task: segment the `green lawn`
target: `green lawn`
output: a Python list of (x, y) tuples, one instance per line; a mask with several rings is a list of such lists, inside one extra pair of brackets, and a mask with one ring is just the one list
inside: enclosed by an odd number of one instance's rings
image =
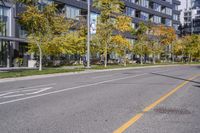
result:
[(7, 78), (22, 77), (26, 76), (39, 75), (49, 74), (60, 73), (75, 72), (83, 71), (83, 69), (59, 69), (50, 68), (46, 69), (42, 70), (44, 71), (34, 70), (18, 70), (6, 72), (0, 72), (0, 78)]

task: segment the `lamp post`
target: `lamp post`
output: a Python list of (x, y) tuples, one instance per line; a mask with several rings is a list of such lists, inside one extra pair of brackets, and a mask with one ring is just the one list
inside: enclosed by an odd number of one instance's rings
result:
[(87, 21), (87, 31), (88, 29), (87, 36), (87, 68), (90, 68), (90, 0), (87, 0), (88, 8)]

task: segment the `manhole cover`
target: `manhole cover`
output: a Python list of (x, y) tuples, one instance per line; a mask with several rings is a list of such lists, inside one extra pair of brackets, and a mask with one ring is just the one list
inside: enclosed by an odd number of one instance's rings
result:
[(191, 114), (191, 112), (189, 110), (180, 108), (173, 108), (159, 107), (161, 108), (157, 108), (153, 110), (158, 113), (169, 114), (179, 114), (180, 115)]

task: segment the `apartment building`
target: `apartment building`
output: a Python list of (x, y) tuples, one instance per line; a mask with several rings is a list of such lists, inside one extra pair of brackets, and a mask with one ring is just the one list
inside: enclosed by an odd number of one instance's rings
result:
[[(0, 18), (4, 25), (0, 32), (0, 67), (10, 67), (14, 66), (14, 63), (17, 57), (23, 58), (26, 60), (27, 52), (27, 43), (25, 38), (26, 34), (25, 30), (16, 22), (17, 16), (21, 9), (20, 5), (15, 5), (11, 3), (1, 1), (0, 6)], [(172, 26), (177, 30), (180, 23), (179, 20), (180, 11), (177, 9), (180, 4), (180, 0), (123, 0), (125, 4), (124, 14), (125, 14), (133, 19), (132, 22), (134, 27), (137, 27), (139, 22), (146, 22), (150, 21), (157, 24), (163, 24), (167, 26)], [(85, 17), (87, 16), (87, 0), (52, 0), (54, 1), (48, 0), (41, 0), (41, 4), (47, 4), (52, 1), (58, 5), (58, 10), (66, 15), (67, 18), (79, 20), (80, 16)], [(97, 20), (98, 13), (100, 12), (92, 7), (91, 12), (91, 19), (92, 31), (91, 29), (92, 34), (95, 34), (95, 28)], [(126, 37), (133, 43), (133, 37)], [(24, 63), (24, 66), (27, 66), (27, 63)]]
[(200, 34), (200, 1), (198, 0), (188, 0), (186, 4), (186, 8), (183, 11), (183, 18), (182, 27), (181, 31), (183, 35), (192, 34)]

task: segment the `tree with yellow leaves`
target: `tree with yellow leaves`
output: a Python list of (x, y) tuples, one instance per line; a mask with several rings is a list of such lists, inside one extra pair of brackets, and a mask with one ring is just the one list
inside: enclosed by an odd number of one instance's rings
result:
[(111, 43), (112, 41), (112, 37), (114, 30), (114, 25), (115, 21), (114, 20), (118, 14), (122, 13), (124, 4), (121, 0), (94, 0), (92, 5), (100, 11), (100, 14), (98, 18), (97, 25), (97, 30), (96, 37), (94, 38), (98, 39), (98, 41), (99, 47), (103, 53), (105, 58), (104, 65), (106, 68), (107, 66), (107, 56), (109, 53), (110, 52), (109, 49), (111, 49), (112, 45)]
[(133, 48), (133, 51), (135, 54), (140, 56), (140, 62), (142, 66), (143, 62), (143, 59), (144, 55), (149, 53), (148, 42), (148, 37), (147, 33), (148, 31), (148, 27), (145, 23), (141, 22), (143, 23), (139, 23), (139, 26), (137, 30), (133, 30), (133, 35), (135, 35), (137, 39), (135, 44)]
[(71, 52), (71, 44), (65, 42), (64, 40), (66, 40), (69, 35), (69, 29), (72, 25), (71, 21), (66, 20), (64, 15), (62, 14), (58, 14), (57, 12), (56, 5), (52, 4), (46, 6), (41, 10), (39, 10), (37, 6), (34, 5), (30, 5), (26, 6), (25, 10), (23, 13), (19, 14), (19, 22), (26, 30), (28, 34), (28, 37), (30, 45), (30, 49), (31, 51), (38, 50), (39, 52), (39, 69), (41, 72), (42, 68), (42, 58), (44, 54), (51, 54), (66, 53)]
[(132, 29), (131, 24), (132, 20), (131, 18), (126, 16), (120, 15), (121, 16), (117, 16), (116, 20), (115, 27), (117, 34), (112, 36), (112, 43), (114, 43), (113, 47), (114, 47), (115, 52), (117, 53), (121, 56), (123, 56), (124, 66), (126, 66), (126, 60), (127, 60), (126, 56), (127, 50), (130, 50), (131, 48), (130, 43), (127, 39), (126, 37), (125, 39), (125, 33), (130, 32)]

